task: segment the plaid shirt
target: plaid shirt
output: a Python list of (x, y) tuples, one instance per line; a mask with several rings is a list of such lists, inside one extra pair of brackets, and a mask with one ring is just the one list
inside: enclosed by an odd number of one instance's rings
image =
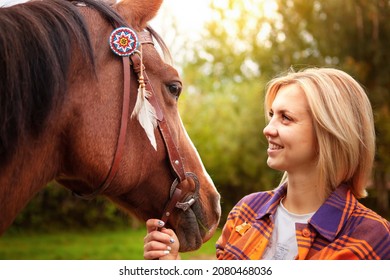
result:
[[(296, 237), (298, 245), (298, 254), (295, 258), (300, 260), (307, 259), (390, 259), (390, 223), (371, 210), (359, 203), (346, 185), (340, 185), (329, 197), (306, 224), (296, 224)], [(272, 191), (253, 193), (243, 198), (230, 212), (226, 223), (216, 245), (216, 254), (218, 259), (243, 259), (261, 259), (271, 237), (274, 224), (274, 217), (280, 201), (286, 194), (286, 187), (282, 186)]]

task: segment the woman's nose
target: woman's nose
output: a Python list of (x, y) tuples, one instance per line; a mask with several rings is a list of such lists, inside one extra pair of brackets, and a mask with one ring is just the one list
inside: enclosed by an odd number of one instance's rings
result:
[(277, 130), (273, 125), (271, 121), (265, 126), (265, 128), (263, 130), (263, 134), (267, 137), (265, 138), (271, 137), (275, 137), (277, 134)]

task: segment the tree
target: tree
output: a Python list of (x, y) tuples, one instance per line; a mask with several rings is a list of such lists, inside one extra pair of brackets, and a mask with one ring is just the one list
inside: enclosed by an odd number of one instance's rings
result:
[(193, 59), (187, 62), (183, 69), (184, 77), (188, 90), (188, 95), (182, 103), (183, 110), (187, 115), (183, 119), (187, 128), (198, 148), (210, 173), (226, 200), (238, 198), (226, 204), (225, 211), (246, 193), (274, 187), (279, 177), (265, 165), (265, 142), (262, 138), (261, 131), (264, 126), (262, 104), (265, 82), (276, 75), (286, 71), (291, 67), (297, 69), (310, 66), (331, 66), (345, 70), (357, 79), (366, 89), (374, 109), (377, 132), (377, 150), (374, 181), (371, 195), (376, 197), (378, 203), (368, 200), (364, 201), (381, 214), (390, 216), (388, 190), (390, 161), (389, 154), (390, 133), (389, 110), (390, 97), (389, 89), (390, 57), (388, 53), (390, 30), (390, 23), (386, 20), (390, 15), (390, 2), (382, 0), (369, 1), (361, 0), (312, 0), (275, 0), (277, 11), (266, 14), (263, 9), (266, 1), (258, 0), (236, 1), (230, 0), (210, 6), (215, 12), (215, 17), (206, 26), (206, 31), (201, 43), (194, 44)]

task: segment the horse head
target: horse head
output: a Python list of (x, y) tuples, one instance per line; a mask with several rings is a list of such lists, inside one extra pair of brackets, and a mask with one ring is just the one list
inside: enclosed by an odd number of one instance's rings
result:
[[(142, 220), (160, 217), (177, 232), (181, 245), (180, 251), (194, 250), (210, 238), (216, 229), (220, 216), (219, 195), (185, 129), (178, 114), (177, 101), (182, 90), (182, 84), (178, 73), (170, 64), (164, 61), (155, 47), (153, 37), (166, 53), (165, 46), (160, 38), (148, 25), (160, 7), (162, 0), (124, 0), (112, 6), (100, 1), (87, 0), (78, 2), (62, 0), (41, 0), (0, 9), (0, 192), (0, 233), (4, 232), (31, 198), (49, 182), (55, 179), (81, 197), (89, 199), (101, 194)], [(129, 46), (132, 52), (118, 57), (121, 51), (127, 52)], [(121, 46), (116, 50), (115, 42)]]

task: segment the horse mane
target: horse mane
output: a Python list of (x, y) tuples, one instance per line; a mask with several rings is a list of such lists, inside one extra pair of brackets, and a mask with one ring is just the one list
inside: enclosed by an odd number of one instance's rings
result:
[[(50, 112), (62, 102), (67, 91), (68, 74), (74, 49), (78, 48), (81, 52), (87, 66), (91, 67), (91, 71), (95, 71), (94, 55), (87, 25), (73, 0), (33, 0), (26, 3), (0, 9), (0, 166), (6, 163), (14, 152), (20, 140), (29, 137), (38, 137), (43, 130)], [(103, 17), (114, 26), (118, 24), (122, 26), (127, 26), (126, 22), (113, 9), (108, 2), (89, 0), (84, 0), (80, 2), (100, 12)], [(155, 37), (163, 52), (164, 56), (170, 52), (158, 34), (152, 29), (148, 27), (153, 37)]]
[(93, 56), (90, 50), (91, 45), (86, 27), (76, 8), (70, 2), (55, 0), (53, 1), (35, 1), (0, 9), (0, 129), (0, 153), (1, 163), (5, 162), (14, 151), (19, 139), (27, 135), (37, 136), (42, 130), (48, 115), (56, 102), (60, 102), (67, 89), (67, 79), (73, 48), (77, 44), (91, 64), (93, 60)]
[[(68, 74), (74, 48), (79, 48), (88, 65), (94, 69), (94, 62), (91, 43), (86, 23), (75, 5), (69, 1), (59, 0), (50, 0), (48, 1), (33, 1), (0, 9), (0, 164), (7, 162), (15, 150), (20, 139), (29, 136), (37, 136), (42, 132), (49, 114), (56, 106), (60, 104), (67, 89)], [(84, 2), (100, 11), (104, 11), (111, 19), (116, 18), (112, 13), (108, 5), (99, 1), (85, 0)]]

